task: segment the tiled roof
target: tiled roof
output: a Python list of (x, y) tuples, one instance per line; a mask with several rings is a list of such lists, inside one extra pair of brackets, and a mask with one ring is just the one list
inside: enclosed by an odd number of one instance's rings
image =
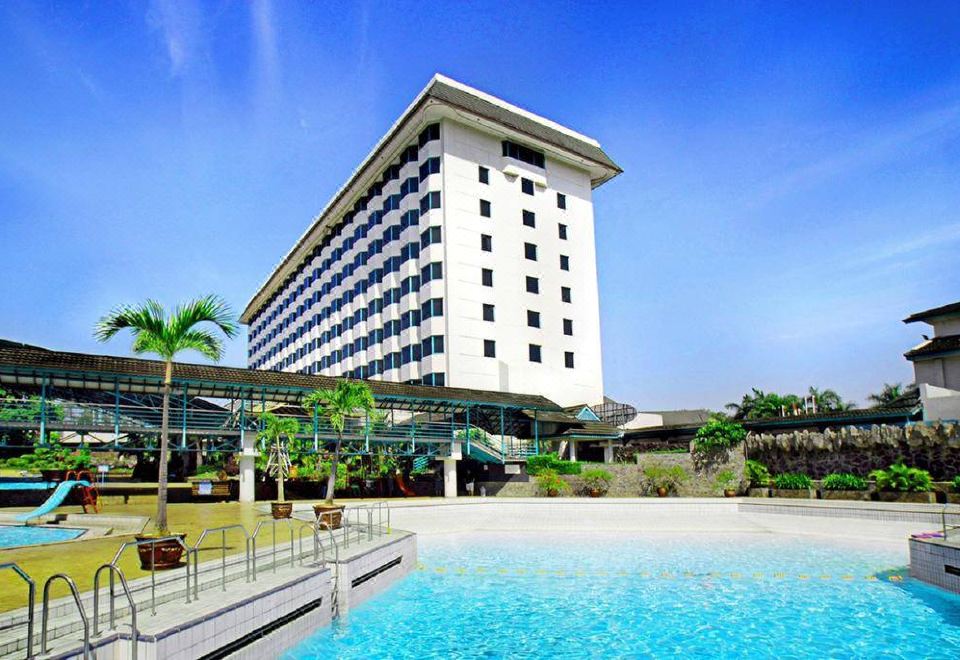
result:
[(904, 323), (911, 323), (945, 316), (960, 315), (960, 302), (953, 303), (915, 313), (903, 320)]
[[(81, 373), (90, 378), (115, 376), (139, 378), (162, 379), (164, 372), (164, 362), (157, 360), (55, 351), (33, 347), (18, 346), (12, 342), (0, 343), (0, 372), (29, 373), (35, 371)], [(234, 387), (265, 388), (269, 390), (309, 390), (334, 387), (338, 379), (324, 376), (177, 362), (174, 367), (174, 379), (180, 382), (217, 384), (219, 391)], [(562, 410), (558, 405), (543, 396), (506, 393), (472, 389), (405, 384), (370, 380), (369, 384), (375, 398), (416, 399), (427, 401), (464, 402), (475, 404), (556, 411)]]
[(960, 335), (946, 335), (933, 338), (914, 348), (904, 354), (907, 359), (911, 360), (934, 357), (942, 354), (960, 352)]

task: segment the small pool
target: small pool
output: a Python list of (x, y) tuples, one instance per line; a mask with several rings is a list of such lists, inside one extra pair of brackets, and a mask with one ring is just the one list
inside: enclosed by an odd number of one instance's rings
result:
[(0, 482), (0, 491), (7, 490), (43, 490), (50, 489), (56, 486), (54, 482), (33, 481), (27, 482)]
[(910, 579), (904, 572), (904, 552), (852, 540), (764, 534), (488, 534), (420, 536), (420, 569), (282, 655), (284, 659), (329, 658), (369, 660), (379, 658), (609, 658), (613, 657), (808, 658), (960, 658), (960, 598)]
[(74, 539), (80, 536), (84, 530), (78, 529), (37, 526), (26, 526), (0, 525), (0, 549), (4, 548), (60, 542)]

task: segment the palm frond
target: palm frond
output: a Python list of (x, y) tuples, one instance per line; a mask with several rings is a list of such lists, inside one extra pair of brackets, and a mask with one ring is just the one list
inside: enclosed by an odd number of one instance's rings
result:
[(182, 335), (198, 324), (208, 322), (217, 326), (230, 339), (237, 334), (238, 328), (230, 307), (221, 297), (213, 295), (207, 295), (176, 307), (168, 323), (173, 334)]
[(203, 329), (190, 329), (180, 335), (176, 344), (177, 352), (181, 350), (194, 350), (214, 361), (218, 361), (222, 358), (223, 345), (220, 339), (212, 333)]

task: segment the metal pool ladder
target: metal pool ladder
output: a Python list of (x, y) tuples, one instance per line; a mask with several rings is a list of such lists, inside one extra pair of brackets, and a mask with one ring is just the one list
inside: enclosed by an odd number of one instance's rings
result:
[(83, 642), (83, 660), (90, 660), (91, 656), (90, 650), (90, 631), (89, 622), (82, 604), (77, 586), (74, 580), (65, 574), (57, 573), (49, 577), (44, 585), (42, 607), (41, 640), (41, 654), (48, 654), (47, 639), (49, 612), (49, 595), (51, 583), (58, 579), (63, 580), (67, 584), (80, 615), (84, 633)]

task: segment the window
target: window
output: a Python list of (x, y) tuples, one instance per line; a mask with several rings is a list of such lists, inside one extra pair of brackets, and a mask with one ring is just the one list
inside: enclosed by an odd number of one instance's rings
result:
[(431, 209), (440, 208), (441, 204), (440, 193), (439, 191), (434, 191), (426, 194), (420, 200), (420, 211), (421, 216)]
[(496, 344), (494, 340), (485, 339), (484, 342), (484, 357), (492, 358), (496, 358)]
[(434, 354), (444, 353), (444, 337), (441, 335), (428, 337), (422, 341), (422, 356), (425, 357)]
[(568, 271), (570, 270), (569, 260), (569, 256), (565, 255), (560, 255), (560, 266), (561, 270)]
[(502, 156), (509, 157), (533, 165), (540, 168), (544, 168), (545, 164), (544, 154), (543, 153), (522, 145), (510, 141), (504, 140), (502, 143)]
[(479, 166), (479, 182), (485, 184), (489, 184), (489, 169), (483, 166)]
[(557, 192), (557, 207), (561, 209), (566, 209), (566, 197), (564, 194)]
[(422, 379), (422, 384), (427, 385), (442, 387), (445, 383), (445, 374), (441, 372), (437, 372), (439, 373), (425, 374)]
[(424, 284), (434, 279), (438, 279), (442, 278), (442, 262), (435, 262), (429, 264), (421, 269), (421, 283)]
[(527, 310), (527, 323), (528, 327), (539, 328), (541, 327), (540, 320), (540, 313), (536, 311), (531, 310)]
[(418, 141), (419, 147), (422, 147), (430, 141), (439, 139), (440, 135), (440, 125), (436, 123), (427, 126), (419, 135)]
[(493, 304), (488, 304), (484, 303), (482, 306), (482, 316), (484, 321), (488, 321), (493, 322), (495, 319), (495, 308)]
[(482, 268), (482, 286), (493, 287), (493, 273), (492, 269)]
[(535, 213), (527, 210), (523, 210), (522, 214), (523, 220), (523, 225), (528, 227), (535, 228), (536, 225), (535, 220)]
[(539, 283), (538, 278), (530, 276), (526, 276), (526, 291), (530, 293), (539, 294)]
[(488, 252), (492, 252), (492, 237), (489, 235), (481, 234), (481, 250)]
[(570, 319), (563, 319), (563, 335), (573, 336), (573, 321)]
[(574, 369), (574, 352), (565, 352), (564, 357), (565, 367), (570, 369)]
[(491, 217), (491, 204), (488, 200), (479, 200), (480, 215), (483, 217)]
[(525, 178), (521, 178), (521, 189), (524, 194), (534, 195), (534, 184), (532, 180)]
[(536, 261), (537, 259), (537, 245), (530, 243), (524, 243), (524, 255), (526, 259)]
[(567, 239), (567, 225), (563, 224), (558, 224), (558, 234), (560, 239), (565, 240)]
[(421, 249), (430, 245), (441, 241), (441, 226), (434, 226), (427, 229), (421, 233), (420, 242)]
[(541, 345), (531, 344), (529, 346), (529, 361), (538, 363), (542, 363), (541, 354)]
[(561, 287), (561, 298), (564, 303), (571, 303), (571, 291), (570, 287), (565, 287)]
[(432, 317), (443, 315), (443, 298), (434, 298), (429, 300), (428, 300), (421, 305), (421, 318), (425, 320)]
[(422, 181), (430, 175), (433, 174), (439, 173), (440, 169), (440, 157), (433, 157), (426, 160), (419, 168), (419, 180)]

